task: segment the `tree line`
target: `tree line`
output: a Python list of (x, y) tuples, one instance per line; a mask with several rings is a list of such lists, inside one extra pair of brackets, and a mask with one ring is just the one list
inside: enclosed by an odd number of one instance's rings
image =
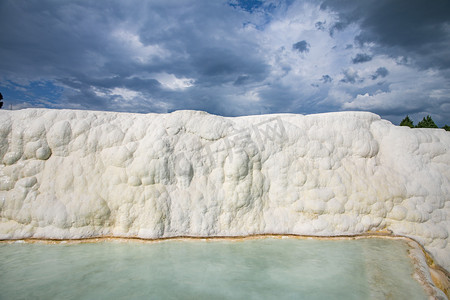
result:
[[(411, 128), (439, 128), (432, 119), (430, 115), (428, 115), (421, 120), (417, 125), (414, 125), (413, 121), (410, 119), (408, 115), (400, 122), (400, 126), (407, 126)], [(447, 131), (450, 131), (450, 126), (446, 125), (445, 125), (441, 128), (444, 129)]]

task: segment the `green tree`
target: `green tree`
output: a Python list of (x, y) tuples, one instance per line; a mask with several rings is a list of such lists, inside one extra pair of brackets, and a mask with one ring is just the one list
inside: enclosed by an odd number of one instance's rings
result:
[(444, 129), (447, 131), (450, 131), (450, 126), (446, 125), (445, 125), (441, 128)]
[(401, 121), (400, 126), (407, 126), (411, 128), (415, 128), (414, 127), (412, 120), (409, 117), (408, 115)]
[(427, 117), (424, 117), (423, 120), (418, 123), (416, 127), (419, 128), (438, 128), (438, 127), (434, 122), (431, 117), (432, 116), (427, 115)]

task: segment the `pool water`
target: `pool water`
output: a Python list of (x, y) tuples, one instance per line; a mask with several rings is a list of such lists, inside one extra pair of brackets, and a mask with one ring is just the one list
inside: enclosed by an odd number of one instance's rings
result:
[(352, 240), (332, 240), (281, 238), (265, 238), (235, 241), (227, 240), (170, 240), (158, 243), (122, 242), (106, 242), (75, 244), (28, 244), (22, 243), (0, 244), (0, 299), (6, 299), (428, 299), (424, 289), (412, 276), (413, 266), (408, 254), (408, 244), (402, 240), (372, 238)]

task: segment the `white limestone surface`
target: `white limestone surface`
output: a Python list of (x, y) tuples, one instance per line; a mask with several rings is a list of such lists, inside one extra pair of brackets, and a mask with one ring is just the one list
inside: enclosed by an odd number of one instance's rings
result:
[(283, 114), (227, 118), (196, 111), (179, 111), (168, 114), (140, 114), (63, 110), (28, 109), (17, 111), (0, 110), (0, 239), (45, 238), (63, 239), (108, 236), (153, 238), (177, 236), (238, 236), (269, 233), (325, 236), (357, 234), (381, 230), (390, 230), (395, 234), (412, 237), (422, 244), (442, 266), (450, 271), (450, 248), (448, 241), (450, 226), (450, 133), (440, 129), (414, 129), (396, 126), (374, 114), (363, 112), (349, 112), (308, 115)]

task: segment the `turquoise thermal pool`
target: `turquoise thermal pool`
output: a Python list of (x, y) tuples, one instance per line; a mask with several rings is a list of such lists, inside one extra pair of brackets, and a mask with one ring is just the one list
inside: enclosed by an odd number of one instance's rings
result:
[(0, 243), (0, 299), (427, 299), (427, 295), (422, 285), (413, 277), (414, 266), (408, 254), (409, 244), (403, 240), (367, 238), (353, 240), (341, 239), (333, 240), (282, 238), (265, 238), (261, 239), (226, 240), (170, 240), (154, 243), (111, 241), (72, 244), (68, 243), (51, 244), (39, 243)]

